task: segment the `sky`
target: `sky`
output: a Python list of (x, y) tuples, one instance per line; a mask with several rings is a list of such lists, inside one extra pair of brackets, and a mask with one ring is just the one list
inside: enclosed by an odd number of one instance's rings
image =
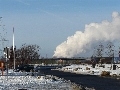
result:
[[(44, 57), (53, 57), (55, 51), (57, 46), (61, 44), (62, 42), (66, 41), (68, 37), (73, 35), (78, 31), (84, 32), (85, 28), (85, 25), (88, 25), (93, 22), (95, 23), (99, 23), (105, 20), (111, 21), (112, 19), (112, 13), (116, 11), (116, 12), (120, 13), (120, 0), (0, 0), (0, 17), (2, 17), (0, 23), (1, 24), (0, 29), (2, 34), (0, 34), (8, 40), (9, 40), (6, 45), (6, 41), (3, 47), (7, 46), (5, 45), (12, 46), (12, 31), (14, 26), (15, 44), (17, 48), (21, 47), (21, 45), (25, 43), (28, 44), (36, 44), (40, 46), (41, 47), (40, 52), (41, 56)], [(2, 43), (1, 46), (3, 45)]]

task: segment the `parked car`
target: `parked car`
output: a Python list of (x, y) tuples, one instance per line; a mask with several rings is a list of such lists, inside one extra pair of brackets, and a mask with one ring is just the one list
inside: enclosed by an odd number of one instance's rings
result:
[(17, 67), (15, 71), (17, 72), (21, 71), (30, 72), (32, 70), (33, 72), (34, 68), (34, 65), (19, 65), (21, 66)]
[(48, 69), (55, 69), (57, 67), (55, 66), (38, 66), (34, 69), (36, 72)]

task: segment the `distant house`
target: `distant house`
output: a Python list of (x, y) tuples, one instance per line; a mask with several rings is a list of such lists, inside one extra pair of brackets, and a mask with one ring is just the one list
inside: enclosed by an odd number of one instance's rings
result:
[(83, 63), (92, 64), (94, 63), (99, 64), (111, 64), (111, 63), (113, 59), (112, 57), (95, 57), (93, 58), (89, 59), (91, 60), (87, 60), (87, 59), (83, 61)]
[(117, 59), (119, 58), (107, 57), (96, 57), (96, 61), (97, 63), (108, 64), (114, 63), (115, 59), (119, 60)]

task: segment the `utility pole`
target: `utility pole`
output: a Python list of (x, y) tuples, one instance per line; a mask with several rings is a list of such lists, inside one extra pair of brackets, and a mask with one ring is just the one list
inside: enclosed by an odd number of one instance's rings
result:
[(14, 64), (14, 71), (15, 69), (15, 52), (14, 47), (15, 49), (14, 42), (14, 26), (13, 28), (13, 52)]

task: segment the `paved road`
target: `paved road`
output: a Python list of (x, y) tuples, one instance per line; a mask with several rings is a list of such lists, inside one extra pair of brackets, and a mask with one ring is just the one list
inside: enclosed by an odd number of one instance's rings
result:
[(52, 75), (57, 76), (61, 78), (63, 78), (67, 80), (69, 80), (76, 83), (77, 84), (81, 85), (86, 86), (89, 88), (92, 88), (93, 87), (97, 90), (120, 90), (120, 80), (108, 78), (101, 77), (92, 75), (85, 75), (72, 73), (68, 72), (64, 72), (55, 70), (54, 70), (47, 69), (43, 70), (44, 74), (48, 75)]

